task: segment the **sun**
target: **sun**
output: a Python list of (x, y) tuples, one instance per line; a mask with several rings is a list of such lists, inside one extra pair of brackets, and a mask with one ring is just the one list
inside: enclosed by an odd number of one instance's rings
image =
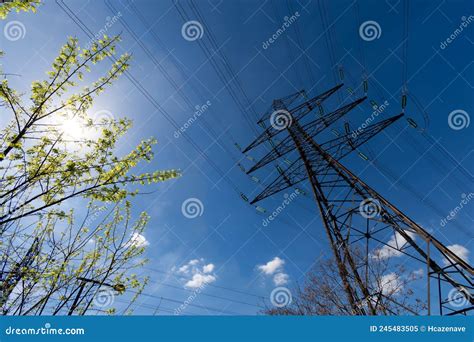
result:
[(92, 126), (87, 124), (87, 120), (81, 116), (68, 113), (59, 117), (59, 121), (57, 125), (56, 125), (58, 133), (62, 135), (62, 139), (70, 141), (80, 141), (89, 140), (97, 138), (98, 133), (97, 129)]
[(59, 130), (65, 139), (79, 140), (85, 137), (86, 134), (85, 129), (85, 122), (76, 116), (72, 117), (63, 117), (59, 126)]

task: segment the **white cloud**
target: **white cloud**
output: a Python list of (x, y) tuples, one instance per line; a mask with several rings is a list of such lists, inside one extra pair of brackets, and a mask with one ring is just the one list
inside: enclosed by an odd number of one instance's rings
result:
[(131, 246), (139, 248), (148, 246), (149, 244), (148, 240), (142, 235), (138, 233), (134, 232), (136, 233), (133, 233), (130, 239), (127, 243), (126, 246)]
[(203, 267), (203, 272), (206, 273), (210, 273), (214, 270), (215, 266), (215, 265), (211, 263), (209, 264), (208, 264), (204, 266)]
[(178, 273), (187, 274), (189, 273), (189, 265), (185, 265), (183, 266), (178, 269)]
[(395, 294), (399, 292), (403, 289), (403, 284), (400, 280), (400, 278), (397, 274), (392, 272), (382, 276), (379, 281), (379, 288), (385, 296), (386, 295), (391, 295)]
[[(395, 233), (390, 239), (384, 246), (380, 248), (375, 250), (372, 256), (373, 258), (377, 258), (386, 259), (392, 257), (397, 257), (403, 255), (403, 253), (396, 249), (401, 249), (408, 242), (399, 232), (395, 232)], [(413, 240), (415, 236), (415, 233), (405, 230), (405, 233)]]
[(278, 271), (280, 271), (285, 263), (286, 262), (278, 257), (275, 257), (274, 259), (270, 261), (263, 265), (259, 265), (258, 268), (261, 272), (267, 275), (271, 275)]
[(198, 264), (200, 260), (198, 259), (193, 259), (189, 261), (189, 265), (192, 265), (193, 266)]
[(279, 257), (275, 257), (269, 261), (265, 264), (257, 266), (258, 270), (263, 274), (267, 276), (273, 276), (273, 281), (276, 286), (281, 286), (287, 284), (289, 280), (289, 275), (284, 272), (284, 267), (285, 261)]
[[(461, 245), (457, 244), (454, 244), (446, 247), (450, 250), (460, 258), (466, 262), (469, 262), (469, 250), (465, 247)], [(444, 259), (443, 261), (446, 266), (450, 264), (449, 260), (448, 259)]]
[(193, 259), (184, 265), (180, 266), (179, 268), (175, 267), (172, 268), (172, 271), (185, 276), (190, 276), (190, 280), (189, 278), (184, 285), (184, 286), (188, 288), (198, 288), (202, 286), (216, 281), (216, 275), (212, 273), (216, 266), (212, 263), (205, 264), (204, 259), (202, 258), (200, 259)]
[(216, 277), (212, 275), (206, 275), (198, 273), (197, 273), (193, 275), (192, 279), (188, 281), (185, 285), (185, 287), (192, 288), (198, 288), (204, 285), (204, 284), (208, 284), (213, 282), (216, 281)]
[(282, 272), (275, 274), (273, 278), (273, 281), (276, 286), (281, 286), (287, 284), (289, 279), (289, 275), (285, 273), (280, 273)]
[(415, 276), (423, 276), (424, 274), (424, 270), (421, 268), (412, 272)]
[(425, 271), (421, 268), (416, 270), (415, 270), (410, 273), (408, 279), (411, 280), (417, 280), (423, 278)]

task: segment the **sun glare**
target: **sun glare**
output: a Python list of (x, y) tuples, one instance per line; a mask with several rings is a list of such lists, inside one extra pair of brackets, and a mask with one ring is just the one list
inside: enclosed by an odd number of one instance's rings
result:
[(85, 124), (82, 119), (75, 117), (71, 117), (73, 118), (63, 118), (61, 123), (60, 126), (60, 131), (66, 139), (71, 139), (78, 140), (82, 138), (84, 138), (86, 132), (85, 131)]
[(63, 136), (64, 140), (70, 140), (79, 141), (87, 139), (92, 139), (97, 136), (97, 130), (93, 126), (87, 125), (86, 120), (78, 116), (65, 116), (60, 118), (58, 130)]

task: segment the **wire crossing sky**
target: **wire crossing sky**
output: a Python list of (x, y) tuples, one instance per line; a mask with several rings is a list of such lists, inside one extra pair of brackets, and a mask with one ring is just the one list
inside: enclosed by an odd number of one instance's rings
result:
[[(231, 315), (256, 314), (273, 304), (273, 290), (280, 287), (291, 289), (303, 281), (307, 272), (319, 261), (330, 257), (331, 251), (307, 181), (253, 205), (249, 203), (297, 157), (293, 152), (248, 175), (248, 171), (273, 148), (266, 143), (245, 153), (241, 152), (269, 126), (272, 101), (297, 93), (309, 99), (343, 83), (342, 88), (307, 115), (314, 120), (367, 95), (367, 99), (315, 138), (320, 144), (347, 132), (357, 131), (401, 113), (405, 115), (340, 162), (465, 260), (472, 263), (473, 241), (474, 147), (470, 117), (474, 111), (472, 98), (473, 62), (470, 52), (474, 43), (472, 1), (454, 1), (296, 0), (236, 1), (209, 0), (169, 1), (89, 1), (59, 0), (44, 2), (35, 14), (13, 13), (4, 21), (0, 48), (5, 51), (3, 70), (15, 88), (28, 94), (30, 81), (42, 79), (67, 36), (76, 36), (84, 48), (103, 35), (121, 35), (117, 53), (132, 53), (131, 68), (101, 96), (91, 112), (94, 117), (130, 117), (134, 122), (133, 129), (121, 140), (119, 153), (123, 154), (145, 137), (153, 136), (158, 139), (153, 163), (138, 166), (144, 171), (174, 168), (182, 170), (182, 177), (160, 185), (134, 199), (134, 215), (146, 210), (152, 219), (140, 241), (147, 249), (148, 265), (140, 271), (151, 279), (144, 294), (132, 308), (136, 314)], [(129, 309), (127, 300), (133, 292), (114, 298), (119, 312)], [(423, 291), (424, 282), (415, 283), (415, 291)], [(395, 263), (404, 263), (403, 257), (391, 255)], [(81, 200), (68, 204), (79, 209)], [(87, 78), (101, 76), (99, 69)]]

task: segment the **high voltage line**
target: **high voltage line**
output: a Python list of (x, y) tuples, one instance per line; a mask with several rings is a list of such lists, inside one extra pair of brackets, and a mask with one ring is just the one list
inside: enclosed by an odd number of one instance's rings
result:
[[(328, 11), (323, 1), (318, 0), (323, 28), (326, 33), (326, 42), (331, 60), (332, 60), (332, 65), (334, 80), (337, 80), (337, 73), (335, 70), (336, 63), (335, 42), (336, 38), (335, 29), (332, 29), (333, 25), (329, 25), (328, 15)], [(422, 202), (426, 202), (429, 208), (433, 209), (442, 218), (441, 209), (435, 206), (433, 202), (427, 200), (413, 189), (414, 188), (392, 174), (389, 169), (380, 162), (372, 158), (371, 162), (382, 174), (386, 175), (393, 180), (397, 180), (400, 185)], [(403, 47), (404, 51), (403, 56), (403, 83), (402, 88), (406, 88), (407, 76), (408, 27), (408, 3), (404, 0), (404, 24)], [(364, 49), (361, 40), (357, 39), (361, 60), (363, 75), (366, 78), (366, 66)], [(419, 101), (414, 94), (407, 93), (408, 97), (413, 98), (415, 104), (419, 109), (422, 114), (425, 121), (426, 128), (429, 118), (423, 109)], [(425, 132), (422, 132), (422, 136), (444, 154), (447, 152), (441, 149), (437, 142)], [(353, 4), (356, 16), (356, 25), (361, 24), (360, 15), (359, 2), (356, 0)], [(433, 165), (444, 175), (447, 169), (442, 169), (439, 162), (433, 162)], [(431, 159), (435, 158), (431, 151), (427, 151)], [(462, 231), (461, 225), (456, 222), (453, 223)], [(374, 83), (375, 87), (374, 89), (379, 92), (378, 84)], [(416, 150), (417, 143), (409, 145)], [(461, 168), (461, 173), (467, 174), (463, 168)], [(369, 155), (373, 155), (372, 151), (368, 148)], [(344, 73), (350, 75), (347, 69)], [(471, 176), (467, 175), (468, 179), (472, 180)], [(418, 154), (422, 154), (418, 148)], [(454, 178), (452, 181), (458, 184)], [(353, 77), (351, 82), (355, 83)], [(448, 156), (452, 161), (452, 156)], [(462, 188), (458, 188), (462, 193)], [(467, 232), (463, 231), (464, 235)]]
[[(324, 189), (332, 184), (336, 186), (352, 178), (361, 188), (346, 184), (341, 191), (349, 191), (344, 201), (348, 203), (348, 195), (357, 196), (365, 201), (370, 194), (382, 203), (381, 218), (387, 229), (401, 223), (405, 224), (404, 228), (394, 228), (395, 233), (402, 234), (410, 248), (421, 254), (421, 259), (415, 257), (418, 261), (426, 259), (426, 264), (432, 271), (427, 278), (437, 276), (457, 289), (472, 303), (471, 284), (466, 285), (466, 289), (462, 289), (463, 270), (472, 274), (472, 267), (453, 255), (449, 250), (377, 193), (363, 183), (353, 174), (339, 163), (341, 147), (347, 145), (354, 150), (361, 149), (365, 142), (361, 137), (352, 141), (348, 136), (350, 132), (348, 120), (345, 133), (340, 139), (336, 138), (327, 146), (314, 142), (312, 133), (308, 134), (308, 126), (299, 122), (301, 118), (294, 119), (294, 126), (290, 125), (286, 129), (300, 158), (292, 162), (285, 172), (280, 174), (275, 182), (265, 189), (252, 203), (256, 202), (296, 183), (302, 176), (301, 170), (305, 170), (307, 174), (303, 179), (309, 179), (320, 208), (325, 207), (327, 211), (321, 214), (325, 225), (337, 245), (333, 246), (333, 251), (349, 261), (347, 265), (338, 261), (342, 278), (349, 273), (358, 281), (354, 288), (346, 285), (346, 292), (355, 312), (365, 313), (357, 303), (362, 298), (368, 299), (371, 294), (368, 284), (362, 284), (358, 279), (357, 270), (350, 264), (350, 253), (345, 240), (340, 237), (337, 229), (355, 228), (346, 223), (336, 222), (341, 215), (354, 216), (355, 212), (346, 213), (336, 200), (329, 199), (334, 187), (326, 194)], [(249, 111), (257, 115), (241, 82), (218, 43), (196, 4), (191, 0), (189, 4), (191, 11), (201, 22), (205, 28), (207, 40), (198, 40), (198, 44), (231, 97), (241, 112), (244, 120), (258, 137), (258, 132), (252, 122)], [(337, 62), (336, 46), (337, 46), (334, 24), (329, 24), (328, 11), (325, 3), (319, 0), (318, 3), (335, 84), (342, 80), (344, 71), (341, 61)], [(408, 229), (414, 231), (436, 247), (440, 253), (452, 261), (449, 267), (456, 269), (447, 272), (425, 253), (407, 234), (402, 232)], [(140, 40), (129, 25), (122, 19), (124, 27), (169, 82), (192, 111), (193, 103), (180, 86)], [(408, 16), (408, 2), (404, 0), (404, 17), (402, 65), (402, 111), (405, 111), (407, 92)], [(154, 107), (159, 110), (174, 127), (178, 129), (176, 122), (169, 114), (127, 70), (126, 76)], [(185, 138), (223, 179), (242, 197), (242, 193), (237, 186), (199, 147), (193, 139), (183, 132)], [(62, 0), (57, 0), (58, 4), (79, 27), (92, 39), (92, 32), (70, 9)], [(360, 41), (358, 41), (361, 61), (363, 81), (355, 89), (363, 88), (366, 95), (368, 90), (365, 55)], [(271, 134), (260, 142), (271, 147), (267, 152), (278, 155), (272, 162), (282, 155), (281, 144), (274, 142)], [(370, 126), (364, 133), (368, 139), (399, 118), (400, 116), (383, 121), (381, 125)], [(288, 103), (280, 99), (275, 101), (271, 107), (275, 110), (282, 109), (295, 116)], [(371, 164), (392, 179), (397, 178), (389, 169), (374, 159)], [(174, 6), (183, 20), (187, 21), (191, 19), (182, 5), (178, 2), (174, 2)], [(296, 36), (296, 45), (304, 52), (303, 41), (297, 22), (294, 28)], [(313, 73), (308, 57), (305, 52), (303, 62), (312, 83), (314, 84)], [(401, 179), (396, 179), (398, 183), (417, 198), (421, 196), (413, 187), (404, 183)], [(442, 163), (438, 163), (434, 155), (430, 151), (428, 157), (439, 171), (446, 172), (446, 168), (442, 168)], [(315, 172), (313, 163), (316, 159), (327, 164), (326, 169)], [(131, 7), (145, 27), (149, 26), (142, 15), (132, 2)], [(412, 95), (414, 104), (426, 119), (427, 114), (417, 98)], [(433, 138), (422, 131), (422, 136), (439, 150), (441, 149)], [(359, 5), (357, 0), (350, 6), (355, 6), (356, 24), (360, 23)], [(217, 140), (218, 136), (209, 123), (203, 119), (203, 124)], [(449, 302), (443, 302), (440, 297), (439, 304), (441, 314), (444, 307), (450, 309)], [(180, 302), (170, 298), (145, 294), (143, 295), (164, 300)], [(237, 165), (241, 162), (234, 157), (233, 153), (223, 146), (225, 150)], [(338, 92), (341, 106), (349, 98), (353, 100), (351, 95), (343, 99), (342, 94)], [(369, 312), (376, 313), (369, 299), (368, 308)], [(114, 12), (115, 8), (111, 2), (106, 1), (107, 6)], [(454, 280), (447, 273), (457, 273), (459, 277)], [(291, 4), (287, 2), (288, 11), (293, 12)], [(172, 284), (161, 283), (161, 285), (178, 288)], [(440, 210), (427, 201), (431, 209)], [(277, 18), (279, 13), (274, 2), (273, 3)], [(232, 301), (230, 298), (222, 297), (217, 299)], [(158, 37), (152, 32), (154, 39), (158, 42)], [(459, 186), (458, 180), (452, 179), (454, 183)], [(266, 132), (271, 132), (271, 128), (264, 128)], [(215, 54), (220, 57), (219, 61), (214, 58)], [(295, 69), (298, 76), (298, 69), (295, 63)], [(375, 82), (375, 88), (378, 92), (378, 86)], [(288, 49), (289, 57), (292, 49)], [(343, 115), (336, 118), (341, 118), (345, 120)], [(367, 224), (373, 223), (368, 219)], [(405, 250), (398, 250), (405, 254)], [(242, 302), (239, 304), (253, 304)], [(461, 169), (466, 176), (465, 170)], [(342, 273), (341, 268), (346, 270)], [(194, 89), (196, 96), (198, 92)]]
[[(167, 72), (165, 68), (161, 66), (157, 60), (136, 35), (124, 19), (122, 19), (124, 26), (134, 39), (144, 50), (150, 58), (164, 75), (168, 81), (172, 84), (173, 88), (178, 92), (192, 110), (192, 104), (190, 100), (176, 83), (171, 75)], [(216, 74), (221, 77), (222, 75), (217, 68), (217, 62), (214, 61), (213, 54), (205, 45), (201, 45), (203, 51), (215, 68)], [(146, 20), (141, 12), (137, 8), (134, 3), (130, 3), (130, 7), (145, 27), (150, 27), (149, 23)], [(164, 51), (170, 51), (155, 33), (153, 29), (149, 30), (155, 41)], [(230, 81), (226, 81), (224, 78), (220, 79), (228, 89), (230, 82), (238, 80), (238, 76), (231, 71), (232, 77)], [(186, 74), (178, 61), (175, 65), (187, 81), (191, 80)], [(227, 153), (231, 156), (235, 163), (235, 165), (239, 165), (244, 157), (242, 159), (238, 160), (234, 158), (232, 152), (223, 146)], [(202, 118), (205, 123), (205, 127), (210, 129), (210, 130), (217, 139), (217, 133), (215, 133), (207, 122), (203, 116)], [(106, 1), (107, 6), (114, 12), (116, 12), (116, 10), (109, 1)], [(193, 89), (195, 94), (197, 95), (198, 91), (191, 82), (188, 82)], [(237, 143), (229, 131), (229, 136), (234, 144)], [(226, 60), (225, 55), (222, 55), (222, 52), (217, 52), (221, 54), (222, 60)], [(210, 37), (213, 37), (212, 32), (208, 27)], [(178, 7), (177, 10), (182, 13), (183, 10)], [(231, 70), (227, 62), (227, 70)], [(284, 224), (289, 224), (286, 220)], [(193, 10), (197, 11), (196, 6)], [(222, 126), (221, 130), (225, 130)], [(241, 194), (244, 193), (239, 190)], [(258, 185), (262, 186), (259, 182)]]
[[(57, 0), (58, 4), (79, 27), (90, 37), (90, 36), (87, 32), (91, 32), (84, 23), (82, 23), (72, 10), (70, 10), (68, 6), (59, 2), (63, 0)], [(238, 193), (241, 198), (243, 193), (237, 186), (234, 182), (230, 182), (233, 184), (233, 188), (236, 193)], [(145, 88), (141, 87), (137, 88), (141, 93), (149, 99), (148, 95), (149, 95)], [(137, 86), (135, 82), (133, 75), (129, 74), (128, 75), (128, 70), (126, 75), (127, 75), (134, 85)], [(291, 225), (290, 223), (282, 218), (280, 218), (283, 224), (287, 225)], [(225, 82), (227, 81), (223, 80), (224, 85), (225, 85), (227, 89), (230, 82)], [(166, 47), (161, 41), (161, 46), (164, 47), (164, 50), (167, 51)], [(130, 32), (133, 38), (136, 38), (136, 35), (131, 32)], [(238, 78), (234, 73), (234, 76), (232, 76), (232, 79), (236, 79)], [(70, 12), (66, 11), (67, 10), (60, 5), (64, 5)], [(208, 52), (206, 56), (211, 56), (213, 55), (209, 55), (209, 50), (205, 50)], [(114, 8), (109, 6), (109, 9), (114, 10)], [(129, 5), (134, 6), (133, 2)], [(212, 57), (208, 57), (212, 59), (209, 59), (213, 61)], [(144, 25), (145, 24), (147, 23), (143, 21)], [(139, 11), (135, 13), (139, 14)], [(179, 63), (175, 64), (179, 66)], [(261, 186), (263, 185), (259, 184), (257, 185)], [(87, 31), (83, 30), (85, 28)], [(156, 37), (158, 36), (154, 35), (156, 39)], [(145, 48), (148, 52), (149, 50)], [(110, 2), (107, 4), (110, 5)], [(185, 75), (184, 71), (183, 74)], [(153, 30), (150, 31), (153, 32)], [(137, 43), (139, 42), (138, 40)]]
[[(176, 130), (179, 130), (179, 126), (173, 118), (154, 98), (129, 71), (125, 71), (124, 74), (144, 97), (157, 109)], [(185, 131), (182, 135), (193, 147), (210, 165), (231, 187), (236, 193), (240, 195), (240, 192), (234, 183), (207, 155)], [(81, 29), (90, 39), (94, 39), (94, 36), (92, 32), (62, 0), (56, 0), (57, 3), (63, 10)], [(108, 56), (114, 63), (117, 59), (113, 56)]]
[[(123, 17), (121, 23), (134, 40), (143, 50), (161, 73), (185, 102), (191, 113), (196, 109), (193, 103), (183, 90), (181, 85), (180, 87), (162, 64), (156, 58), (136, 34)], [(205, 116), (201, 116), (199, 121), (203, 121), (205, 128), (210, 132), (212, 137), (217, 141), (219, 140), (219, 135), (206, 120)], [(235, 158), (232, 151), (227, 148), (225, 144), (219, 144), (225, 150), (227, 155), (232, 158), (236, 166), (240, 161)], [(139, 17), (145, 27), (149, 27), (140, 15), (133, 3), (131, 3), (132, 8)], [(110, 1), (105, 1), (106, 4), (112, 12), (116, 13), (117, 11)], [(226, 132), (224, 127), (220, 127), (222, 135), (225, 131), (233, 140), (231, 132)], [(160, 44), (167, 50), (163, 43)], [(154, 41), (157, 41), (156, 37)]]
[[(232, 292), (242, 294), (260, 299), (268, 299), (264, 296), (260, 295), (239, 289), (231, 288), (210, 283), (205, 286), (208, 286), (221, 289), (223, 289)], [(155, 272), (167, 275), (171, 275), (173, 273), (155, 269), (157, 268), (144, 267), (144, 268), (149, 270)], [(177, 275), (173, 275), (183, 279), (187, 279), (187, 278)]]
[[(290, 107), (287, 101), (279, 99), (273, 101), (274, 112), (283, 117), (278, 121), (286, 124), (282, 127), (271, 126), (261, 135), (271, 140), (276, 134), (276, 130), (288, 132), (286, 138), (251, 169), (249, 173), (265, 166), (270, 159), (275, 160), (284, 156), (290, 150), (296, 150), (300, 156), (263, 191), (250, 202), (255, 203), (303, 181), (309, 181), (336, 263), (345, 294), (353, 314), (366, 315), (388, 314), (393, 312), (384, 300), (388, 300), (399, 308), (413, 312), (410, 308), (385, 295), (383, 291), (375, 286), (369, 278), (371, 266), (372, 252), (368, 245), (375, 242), (393, 250), (400, 255), (404, 255), (426, 267), (428, 314), (431, 314), (431, 280), (437, 280), (439, 293), (438, 306), (440, 315), (465, 314), (474, 308), (474, 284), (472, 280), (474, 269), (464, 260), (457, 255), (339, 162), (346, 155), (356, 150), (374, 136), (400, 118), (403, 114), (372, 124), (355, 135), (348, 131), (344, 136), (318, 144), (314, 139), (328, 127), (362, 102), (364, 98), (326, 115), (326, 121), (318, 119), (305, 123), (301, 122), (315, 107), (310, 100)], [(258, 137), (244, 150), (255, 149), (262, 141)], [(354, 249), (365, 251), (361, 260), (354, 254)], [(466, 302), (461, 306), (457, 306), (458, 296), (464, 297)], [(396, 245), (385, 242), (389, 238), (395, 237)], [(425, 246), (416, 241), (416, 236), (425, 242)], [(324, 101), (326, 97), (319, 95), (320, 102)], [(457, 296), (452, 293), (457, 290)]]
[[(187, 306), (195, 308), (203, 309), (220, 313), (231, 315), (241, 315), (241, 313), (236, 312), (223, 309), (216, 308), (204, 305), (197, 304), (193, 303), (187, 303)], [(149, 293), (137, 292), (129, 290), (130, 293), (151, 298), (158, 299), (169, 302), (178, 304), (183, 305), (185, 300), (179, 300), (164, 296), (148, 294)]]
[[(209, 297), (226, 301), (232, 302), (232, 303), (245, 305), (263, 309), (263, 306), (252, 303), (242, 301), (231, 298), (221, 296), (212, 294), (205, 293), (201, 292), (200, 295), (202, 295), (206, 297)], [(187, 289), (182, 287), (170, 284), (163, 282), (154, 282), (154, 284), (161, 285), (172, 288), (192, 293), (195, 291), (191, 289)]]

